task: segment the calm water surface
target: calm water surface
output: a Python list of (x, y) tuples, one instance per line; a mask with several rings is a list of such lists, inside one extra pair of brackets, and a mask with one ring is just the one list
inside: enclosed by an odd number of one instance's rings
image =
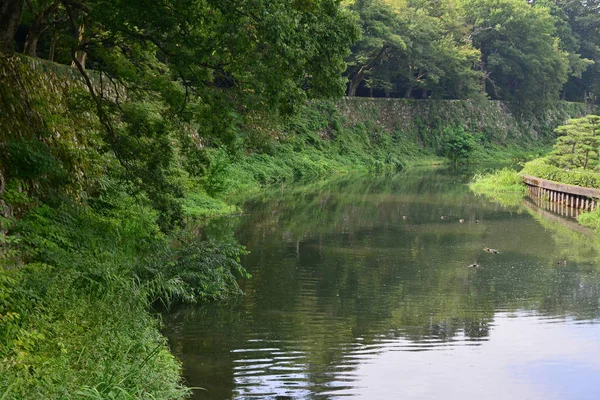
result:
[[(541, 212), (524, 201), (503, 205), (472, 194), (466, 185), (470, 174), (442, 171), (410, 172), (391, 177), (348, 177), (304, 188), (283, 188), (247, 201), (244, 216), (216, 221), (204, 232), (208, 237), (235, 238), (253, 252), (242, 261), (254, 278), (241, 283), (246, 295), (230, 303), (175, 308), (165, 315), (166, 333), (175, 354), (182, 360), (187, 385), (204, 388), (194, 391), (194, 399), (330, 399), (349, 397), (372, 399), (600, 399), (600, 262), (595, 242), (588, 234), (570, 229), (569, 224)], [(500, 255), (483, 252), (485, 246), (501, 250)], [(482, 265), (476, 269), (467, 267), (474, 262)]]

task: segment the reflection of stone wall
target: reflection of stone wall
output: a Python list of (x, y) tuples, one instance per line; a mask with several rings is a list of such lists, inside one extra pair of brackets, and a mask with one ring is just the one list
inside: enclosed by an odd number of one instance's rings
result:
[(549, 137), (557, 126), (564, 123), (570, 118), (576, 118), (596, 111), (593, 106), (580, 103), (561, 102), (548, 107), (546, 111), (537, 115), (525, 114), (518, 115), (504, 103), (499, 101), (461, 100), (415, 100), (353, 97), (344, 99), (339, 102), (338, 108), (345, 116), (350, 124), (375, 122), (380, 127), (388, 131), (400, 130), (406, 135), (418, 137), (422, 139), (424, 135), (439, 132), (446, 126), (461, 125), (469, 132), (482, 134), (487, 139), (498, 144), (508, 140), (518, 140), (529, 137), (536, 139)]

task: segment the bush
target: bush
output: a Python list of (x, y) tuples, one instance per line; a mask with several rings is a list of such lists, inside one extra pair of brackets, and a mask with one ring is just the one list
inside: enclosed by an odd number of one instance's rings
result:
[(600, 208), (596, 208), (596, 209), (590, 212), (581, 213), (578, 217), (578, 221), (583, 225), (593, 229), (597, 231), (600, 230)]
[(455, 163), (461, 163), (468, 162), (474, 151), (476, 144), (472, 135), (466, 132), (462, 126), (456, 126), (452, 127), (446, 127), (443, 131), (440, 154)]

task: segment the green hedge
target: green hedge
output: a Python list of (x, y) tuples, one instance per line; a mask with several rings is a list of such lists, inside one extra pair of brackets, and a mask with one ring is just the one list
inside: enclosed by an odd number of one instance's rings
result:
[(561, 183), (600, 189), (600, 174), (591, 171), (573, 170), (567, 170), (548, 164), (546, 158), (542, 158), (526, 163), (521, 173), (522, 174), (531, 175), (536, 177)]

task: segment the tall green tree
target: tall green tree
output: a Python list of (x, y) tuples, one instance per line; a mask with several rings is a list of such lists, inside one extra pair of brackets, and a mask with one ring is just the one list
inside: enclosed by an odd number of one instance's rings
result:
[(481, 50), (486, 75), (486, 90), (492, 98), (520, 102), (546, 102), (558, 99), (560, 90), (567, 79), (569, 71), (568, 53), (560, 49), (553, 18), (548, 8), (540, 6), (534, 6), (522, 0), (465, 0), (461, 3), (466, 20), (472, 27), (471, 37), (475, 46)]
[[(26, 0), (26, 6), (10, 7), (14, 2), (2, 3), (2, 18), (24, 22), (29, 29), (25, 53), (36, 55), (36, 44), (43, 32), (55, 23), (58, 13), (67, 20), (69, 35), (61, 35), (62, 47), (70, 48), (70, 60), (87, 82), (92, 105), (104, 128), (102, 135), (106, 150), (119, 162), (113, 165), (114, 174), (132, 183), (129, 187), (144, 193), (161, 212), (162, 224), (167, 230), (181, 218), (182, 179), (186, 173), (199, 175), (202, 167), (181, 157), (194, 157), (206, 163), (210, 161), (202, 153), (204, 148), (223, 145), (235, 150), (239, 129), (246, 124), (248, 113), (291, 114), (309, 98), (342, 96), (345, 90), (345, 57), (359, 33), (354, 16), (334, 0), (137, 0), (123, 2), (118, 0)], [(5, 42), (4, 47), (11, 45), (14, 34)], [(182, 171), (181, 165), (197, 170)]]
[(575, 75), (570, 78), (565, 88), (566, 95), (576, 101), (582, 101), (600, 104), (600, 0), (552, 0), (562, 20), (568, 23), (568, 30), (577, 48), (577, 53), (581, 54), (581, 57), (594, 62), (582, 71), (581, 75)]
[(480, 60), (480, 52), (473, 48), (467, 36), (468, 32), (461, 23), (455, 7), (448, 1), (433, 3), (421, 0), (404, 1), (360, 0), (349, 7), (359, 15), (363, 34), (362, 39), (354, 46), (347, 73), (350, 80), (348, 95), (354, 95), (361, 84), (370, 90), (370, 95), (374, 90), (387, 96), (406, 97), (467, 98), (481, 92), (482, 75), (478, 68)]
[(349, 77), (348, 96), (355, 96), (358, 88), (371, 73), (378, 68), (386, 69), (381, 67), (382, 61), (388, 54), (396, 54), (401, 50), (406, 49), (406, 44), (401, 35), (401, 21), (396, 11), (390, 6), (379, 0), (357, 0), (348, 8), (358, 15), (362, 36), (356, 43), (348, 60), (348, 69), (347, 73)]
[[(585, 85), (583, 78), (583, 74), (591, 68), (593, 68), (595, 62), (591, 59), (586, 58), (581, 55), (583, 50), (581, 44), (582, 38), (573, 29), (572, 22), (567, 12), (567, 5), (573, 2), (561, 4), (561, 2), (550, 0), (539, 0), (535, 2), (536, 7), (541, 6), (548, 8), (555, 21), (556, 35), (560, 41), (559, 45), (560, 49), (568, 53), (569, 67), (569, 77), (567, 82), (563, 88), (561, 97), (565, 100), (578, 101), (582, 102), (586, 100)], [(593, 56), (590, 52), (586, 54)]]

